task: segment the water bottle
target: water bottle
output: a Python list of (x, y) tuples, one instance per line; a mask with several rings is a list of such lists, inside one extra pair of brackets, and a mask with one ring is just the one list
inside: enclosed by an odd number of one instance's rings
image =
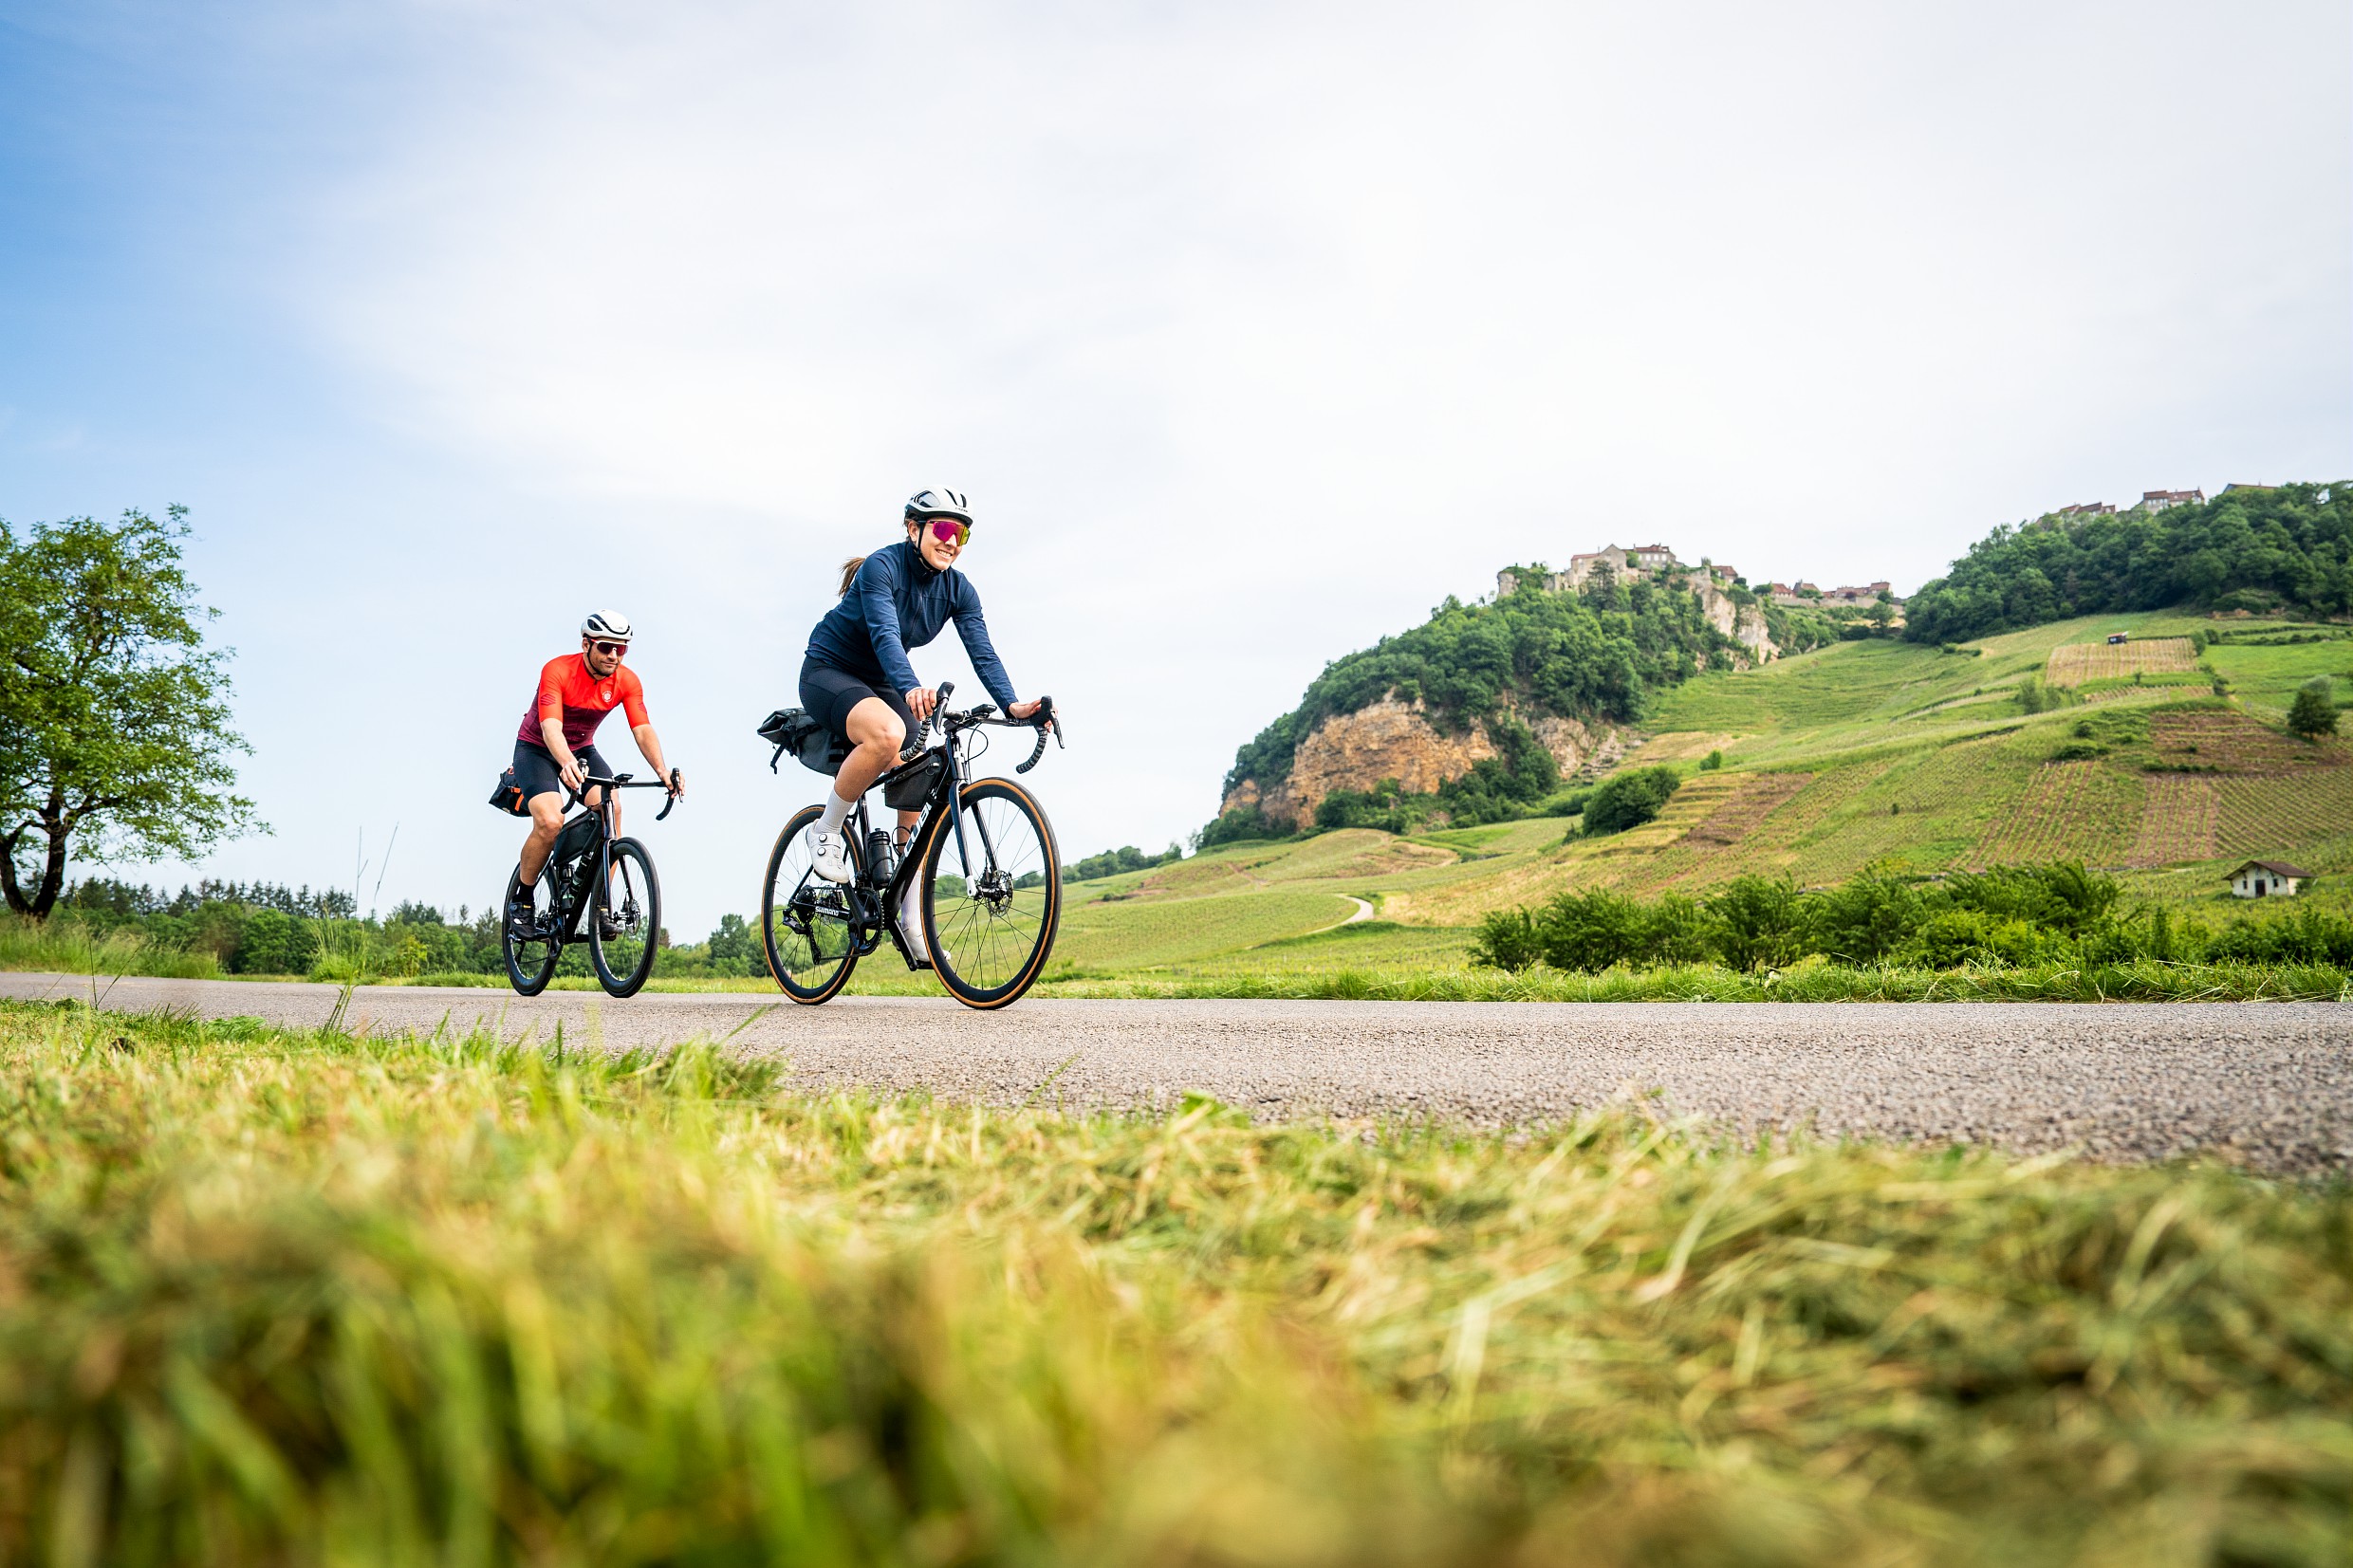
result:
[(890, 880), (895, 869), (892, 846), (892, 836), (888, 829), (877, 828), (868, 834), (866, 859), (873, 882), (877, 885), (886, 884)]

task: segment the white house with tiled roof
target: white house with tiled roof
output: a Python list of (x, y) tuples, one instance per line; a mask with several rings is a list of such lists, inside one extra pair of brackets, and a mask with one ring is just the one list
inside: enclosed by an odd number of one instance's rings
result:
[(2311, 874), (2288, 863), (2249, 859), (2230, 875), (2230, 889), (2233, 895), (2241, 897), (2293, 896)]

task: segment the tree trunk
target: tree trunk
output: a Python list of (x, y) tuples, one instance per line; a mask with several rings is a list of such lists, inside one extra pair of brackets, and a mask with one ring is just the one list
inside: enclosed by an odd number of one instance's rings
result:
[(27, 824), (21, 824), (0, 839), (0, 895), (4, 895), (8, 908), (13, 913), (26, 915), (33, 914), (31, 901), (25, 895), (18, 879), (15, 852), (27, 830)]
[(54, 791), (46, 807), (37, 813), (37, 824), (48, 841), (41, 876), (28, 894), (21, 880), (16, 857), (18, 846), (36, 822), (21, 822), (0, 840), (0, 893), (10, 912), (46, 921), (63, 889), (71, 825), (66, 818), (63, 790)]
[(53, 820), (45, 822), (48, 837), (48, 850), (41, 879), (32, 900), (30, 913), (35, 919), (46, 920), (62, 892), (67, 858), (67, 841), (71, 828)]

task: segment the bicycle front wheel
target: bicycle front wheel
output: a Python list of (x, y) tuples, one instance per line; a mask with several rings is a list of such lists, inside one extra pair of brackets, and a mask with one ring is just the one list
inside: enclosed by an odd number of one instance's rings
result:
[(650, 975), (660, 941), (660, 895), (654, 866), (644, 847), (635, 839), (621, 838), (611, 843), (608, 876), (594, 892), (594, 907), (588, 928), (591, 961), (603, 989), (619, 999), (636, 994)]
[(510, 874), (507, 902), (501, 910), (502, 951), (510, 984), (518, 994), (528, 997), (539, 994), (553, 977), (562, 953), (562, 938), (554, 928), (554, 882), (551, 866), (544, 870), (532, 892), (537, 931), (546, 934), (518, 939), (503, 911), (514, 902), (520, 883), (519, 872)]
[(1060, 865), (1055, 839), (1042, 808), (1018, 784), (992, 777), (964, 785), (954, 816), (934, 828), (921, 873), (920, 910), (928, 953), (937, 977), (952, 995), (972, 1007), (986, 1009), (1006, 1006), (1028, 990), (1047, 964), (1058, 927), (1061, 899)]
[[(764, 953), (772, 978), (793, 1001), (806, 1005), (823, 1004), (840, 992), (856, 967), (862, 934), (850, 888), (820, 878), (813, 872), (805, 830), (823, 816), (822, 808), (812, 805), (791, 817), (778, 837), (768, 864), (761, 907)], [(848, 844), (854, 876), (860, 864), (859, 846), (853, 841)]]

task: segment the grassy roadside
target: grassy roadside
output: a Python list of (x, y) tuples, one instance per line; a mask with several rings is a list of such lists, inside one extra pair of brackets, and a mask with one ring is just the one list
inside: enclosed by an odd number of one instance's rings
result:
[[(2050, 966), (1944, 970), (1818, 965), (1762, 974), (1702, 965), (1586, 974), (1537, 968), (1514, 974), (1490, 968), (1352, 968), (1157, 976), (1084, 976), (1040, 982), (1028, 995), (1041, 999), (1609, 1003), (2149, 1002), (2353, 1001), (2353, 974), (2325, 966), (2187, 965), (2146, 962), (2094, 968)], [(906, 971), (895, 962), (862, 968), (845, 995), (938, 997), (945, 994), (930, 974)], [(768, 979), (656, 979), (644, 987), (646, 993), (780, 995)], [(504, 976), (427, 974), (410, 979), (375, 979), (370, 984), (505, 989)], [(300, 981), (306, 977), (238, 975), (134, 968), (99, 969), (99, 976), (150, 973), (253, 982)], [(594, 980), (563, 977), (548, 989), (596, 991)], [(0, 967), (89, 973), (36, 964)]]
[(477, 1039), (364, 1041), (9, 1005), (0, 1022), (0, 1551), (11, 1561), (298, 1560), (1691, 1564), (2340, 1561), (2353, 1464), (2353, 1193), (2198, 1167), (2137, 1169), (1855, 1147), (1731, 1147), (1628, 1111), (1518, 1137), (1396, 1126), (1253, 1125), (1205, 1102), (1167, 1118), (1084, 1116), (780, 1092), (770, 1069), (691, 1046), (667, 1057), (560, 1061)]

